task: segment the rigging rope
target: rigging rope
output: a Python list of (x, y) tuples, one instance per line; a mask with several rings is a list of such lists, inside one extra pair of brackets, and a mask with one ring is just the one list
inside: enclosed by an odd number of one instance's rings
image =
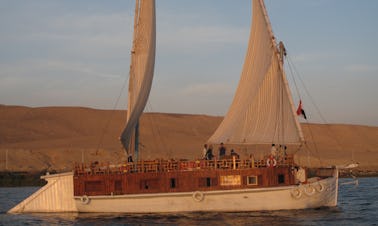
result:
[[(294, 75), (296, 74), (304, 89), (311, 102), (311, 103), (315, 108), (320, 117), (323, 122), (323, 123), (328, 124), (328, 123), (325, 119), (325, 118), (319, 109), (319, 108), (315, 102), (314, 99), (310, 94), (310, 93), (302, 79), (298, 71), (292, 61), (290, 57), (288, 55), (288, 64), (290, 71), (292, 71), (291, 67), (293, 67), (295, 73), (292, 73), (293, 81), (294, 79)], [(297, 85), (294, 83), (296, 87), (298, 93), (298, 97), (300, 97)]]
[[(159, 144), (160, 144), (164, 147), (162, 148), (167, 148), (167, 146), (165, 140), (161, 134), (160, 128), (157, 122), (155, 125), (153, 118), (152, 119), (153, 115), (149, 113), (147, 117), (150, 122), (153, 139), (156, 149), (158, 149)], [(146, 107), (148, 112), (152, 113), (153, 111), (151, 110), (153, 110), (151, 102), (148, 100)], [(156, 115), (158, 117), (162, 117), (157, 112)], [(158, 121), (163, 121), (161, 120), (155, 120)], [(157, 150), (152, 150), (155, 151)], [(159, 141), (161, 142), (158, 142)]]
[[(102, 144), (104, 137), (105, 134), (115, 113), (117, 107), (123, 92), (126, 86), (128, 79), (127, 75), (126, 77), (125, 75), (125, 79), (122, 85), (121, 89), (117, 98), (113, 106), (111, 114), (110, 114), (104, 127), (97, 146), (96, 151), (96, 156), (97, 154), (99, 149)], [(129, 15), (132, 19), (134, 14), (134, 9), (133, 2), (130, 6), (125, 8), (128, 9), (126, 15)], [(134, 27), (134, 25), (133, 23), (129, 23), (128, 26), (131, 35), (133, 33), (132, 31)], [(133, 19), (129, 20), (132, 21), (132, 20)]]
[(120, 99), (122, 95), (124, 89), (125, 89), (127, 82), (127, 78), (126, 76), (122, 86), (121, 90), (113, 106), (111, 113), (108, 118), (106, 123), (103, 129), (103, 131), (100, 137), (96, 150), (96, 156), (98, 152), (100, 146), (102, 146), (103, 139), (106, 132), (107, 131), (111, 121), (114, 117), (113, 117), (114, 115)]
[[(287, 57), (288, 66), (289, 70), (291, 73), (294, 85), (295, 85), (296, 91), (299, 98), (300, 99), (302, 99), (300, 94), (299, 91), (296, 80), (294, 75), (296, 74), (299, 79), (299, 80), (304, 88), (305, 91), (310, 100), (311, 103), (315, 108), (322, 122), (326, 125), (329, 136), (330, 137), (334, 139), (337, 144), (337, 146), (340, 152), (342, 149), (342, 145), (335, 133), (332, 133), (332, 129), (330, 124), (327, 121), (319, 109), (319, 108), (307, 88), (300, 75), (300, 74), (295, 66), (292, 61), (289, 55)], [(320, 162), (321, 165), (323, 163), (322, 162), (319, 156), (318, 148), (316, 142), (315, 142), (313, 133), (309, 125), (308, 128), (311, 138), (312, 139), (314, 143), (314, 147), (318, 156), (318, 158)], [(352, 160), (355, 161), (354, 150), (352, 150)], [(309, 149), (311, 151), (309, 147), (306, 142), (306, 145)], [(307, 124), (310, 122), (306, 119)]]
[[(301, 99), (302, 101), (302, 97), (299, 91), (299, 89), (296, 81), (295, 76), (296, 75), (300, 81), (306, 92), (307, 96), (309, 96), (313, 105), (314, 105), (323, 121), (325, 121), (324, 118), (320, 112), (320, 111), (305, 85), (298, 72), (289, 55), (287, 54), (286, 58), (288, 63), (287, 63), (291, 77), (293, 81), (297, 95), (300, 101)], [(321, 165), (322, 163), (317, 145), (315, 141), (313, 133), (310, 127), (308, 118), (305, 118), (306, 121), (309, 133), (314, 146), (315, 152), (315, 154), (312, 150), (306, 141), (305, 146), (306, 146), (308, 151), (312, 153), (319, 161)]]

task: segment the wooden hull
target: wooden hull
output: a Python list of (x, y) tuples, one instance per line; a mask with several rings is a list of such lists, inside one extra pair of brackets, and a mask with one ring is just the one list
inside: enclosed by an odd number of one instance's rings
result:
[(153, 193), (145, 194), (110, 195), (96, 196), (73, 196), (73, 173), (52, 175), (44, 178), (49, 182), (38, 191), (9, 211), (10, 213), (25, 212), (111, 212), (134, 213), (158, 213), (181, 212), (204, 211), (223, 211), (227, 212), (238, 211), (284, 210), (295, 209), (316, 208), (326, 206), (337, 206), (338, 184), (338, 170), (334, 168), (334, 176), (330, 177), (311, 183), (296, 185), (230, 190), (222, 190), (186, 192)]
[(78, 212), (76, 205), (73, 195), (74, 190), (73, 183), (73, 172), (69, 172), (65, 173), (50, 175), (43, 176), (42, 179), (45, 179), (48, 183), (33, 194), (14, 207), (7, 212), (9, 213), (14, 213), (37, 212)]
[[(75, 197), (77, 208), (79, 212), (115, 212), (138, 213), (153, 213), (176, 212), (211, 211), (223, 211), (227, 212), (242, 211), (281, 210), (315, 208), (325, 206), (337, 206), (337, 178), (329, 178), (314, 183), (300, 186), (290, 186), (270, 188), (263, 188), (236, 190), (219, 191), (193, 192), (133, 195), (109, 196), (97, 196), (89, 197), (89, 202), (83, 203), (80, 197)], [(295, 189), (299, 189), (300, 193), (293, 193)], [(321, 189), (318, 183), (321, 183), (323, 187)]]

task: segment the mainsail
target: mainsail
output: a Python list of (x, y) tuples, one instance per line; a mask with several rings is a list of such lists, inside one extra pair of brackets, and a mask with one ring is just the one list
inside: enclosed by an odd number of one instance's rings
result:
[(262, 0), (253, 0), (253, 15), (248, 48), (238, 87), (232, 103), (227, 114), (218, 128), (208, 141), (208, 143), (218, 144), (222, 142), (228, 144), (269, 144), (273, 143), (286, 144), (299, 144), (303, 142), (303, 137), (299, 122), (296, 116), (292, 98), (284, 72), (282, 62), (266, 11), (265, 6)]
[(135, 131), (138, 126), (139, 119), (144, 109), (147, 102), (151, 87), (153, 78), (155, 60), (156, 38), (156, 27), (155, 4), (155, 0), (136, 0), (136, 4), (134, 20), (134, 29), (133, 44), (131, 52), (131, 61), (129, 79), (128, 107), (127, 120), (126, 125), (121, 135), (121, 141), (124, 147), (127, 152), (132, 151), (134, 145), (130, 145), (132, 137), (134, 136)]

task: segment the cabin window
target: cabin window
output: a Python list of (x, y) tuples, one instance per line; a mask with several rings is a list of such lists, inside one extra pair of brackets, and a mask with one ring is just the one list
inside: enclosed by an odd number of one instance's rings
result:
[(217, 182), (216, 178), (206, 177), (202, 177), (204, 178), (199, 178), (198, 182), (198, 186), (201, 187), (208, 187), (217, 186)]
[(206, 185), (207, 187), (211, 187), (212, 183), (211, 182), (211, 178), (207, 177), (206, 180)]
[(122, 181), (120, 180), (116, 180), (114, 186), (114, 190), (117, 191), (122, 191)]
[(101, 181), (86, 181), (85, 184), (85, 191), (88, 192), (98, 192), (103, 191), (105, 190), (104, 185), (105, 184)]
[(248, 176), (247, 179), (247, 185), (258, 185), (258, 180), (257, 176)]
[(170, 188), (176, 188), (176, 178), (171, 178), (170, 181)]
[(282, 184), (285, 183), (285, 175), (283, 174), (279, 174), (278, 177), (278, 184)]

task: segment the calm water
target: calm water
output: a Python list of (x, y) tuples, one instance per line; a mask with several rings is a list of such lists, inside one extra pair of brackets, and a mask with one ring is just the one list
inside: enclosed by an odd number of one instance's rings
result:
[[(37, 187), (0, 188), (0, 225), (212, 225), (315, 225), (378, 225), (378, 178), (359, 178), (359, 186), (349, 185), (340, 185), (339, 202), (338, 207), (332, 208), (324, 208), (308, 210), (282, 211), (270, 211), (235, 213), (201, 213), (179, 214), (156, 214), (152, 215), (140, 214), (15, 214), (7, 214), (6, 211), (38, 189)], [(351, 180), (345, 179), (341, 179), (341, 183)]]

